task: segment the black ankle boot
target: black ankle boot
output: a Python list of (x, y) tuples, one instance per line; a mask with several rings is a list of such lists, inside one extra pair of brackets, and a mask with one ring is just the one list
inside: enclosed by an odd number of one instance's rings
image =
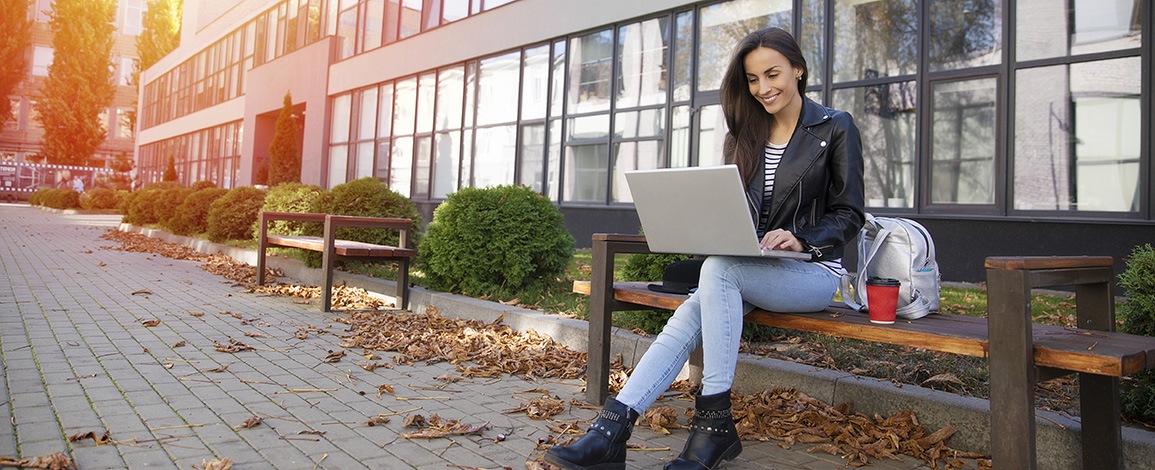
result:
[(626, 443), (631, 434), (634, 423), (638, 416), (637, 412), (613, 398), (608, 398), (604, 407), (585, 435), (577, 441), (567, 446), (552, 446), (543, 457), (545, 461), (569, 470), (604, 469), (625, 469)]
[(664, 468), (668, 470), (710, 470), (716, 468), (724, 460), (730, 460), (741, 454), (742, 448), (731, 412), (730, 391), (708, 396), (698, 395), (695, 401), (695, 414), (691, 423), (690, 435), (681, 454), (674, 460), (666, 464)]

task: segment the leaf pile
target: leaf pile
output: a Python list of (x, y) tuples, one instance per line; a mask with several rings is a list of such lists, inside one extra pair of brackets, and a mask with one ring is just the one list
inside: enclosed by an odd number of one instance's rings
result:
[(777, 440), (784, 449), (798, 443), (814, 445), (807, 452), (825, 452), (842, 457), (852, 466), (868, 465), (871, 459), (888, 458), (898, 460), (898, 453), (921, 459), (937, 469), (940, 461), (948, 468), (961, 468), (967, 464), (961, 459), (976, 459), (980, 468), (989, 468), (990, 460), (981, 455), (956, 450), (946, 446), (945, 441), (957, 430), (949, 425), (933, 433), (927, 433), (912, 411), (903, 411), (886, 418), (877, 415), (869, 417), (859, 413), (851, 413), (849, 403), (834, 407), (792, 389), (777, 389), (746, 395), (736, 395), (733, 410), (737, 428), (741, 437), (747, 440)]
[[(239, 263), (227, 256), (219, 254), (210, 255), (202, 253), (191, 247), (167, 242), (138, 233), (124, 232), (109, 228), (101, 235), (101, 239), (117, 242), (121, 244), (120, 248), (103, 246), (102, 249), (131, 252), (153, 253), (172, 259), (202, 262), (201, 268), (211, 273), (219, 275), (234, 281), (246, 284), (256, 284), (256, 268), (245, 263)], [(266, 268), (266, 278), (275, 279), (283, 274), (277, 270)]]
[(518, 407), (504, 412), (507, 414), (523, 412), (531, 419), (540, 420), (549, 419), (565, 410), (565, 404), (563, 400), (553, 399), (547, 396), (545, 397), (531, 399), (530, 403), (524, 403)]
[(56, 453), (49, 455), (17, 459), (4, 457), (0, 457), (0, 466), (5, 466), (54, 470), (75, 470), (77, 467), (73, 461), (63, 453)]
[[(332, 309), (345, 311), (358, 310), (374, 310), (388, 306), (385, 302), (368, 294), (365, 289), (342, 285), (334, 285), (331, 303)], [(280, 283), (274, 285), (250, 285), (245, 292), (279, 296), (280, 297), (293, 297), (307, 299), (319, 299), (321, 295), (321, 287), (315, 286), (305, 286)]]
[[(447, 437), (453, 435), (462, 435), (479, 434), (485, 429), (489, 427), (489, 423), (475, 424), (469, 424), (460, 420), (448, 419), (444, 419), (436, 414), (427, 419), (417, 419), (407, 418), (406, 422), (406, 426), (413, 426), (421, 428), (417, 432), (401, 434), (399, 437), (409, 439), (422, 438), (429, 439)], [(414, 416), (421, 417), (421, 415), (415, 415)]]
[(555, 343), (551, 338), (532, 331), (518, 332), (500, 323), (501, 319), (487, 325), (477, 320), (447, 319), (441, 316), (434, 307), (429, 307), (424, 314), (388, 312), (352, 312), (351, 316), (336, 318), (337, 322), (348, 324), (351, 335), (343, 337), (342, 347), (397, 352), (394, 362), (410, 365), (419, 361), (431, 364), (446, 362), (457, 365), (457, 371), (466, 377), (497, 377), (504, 373), (531, 378), (535, 377), (572, 379), (584, 376), (588, 354), (569, 349)]

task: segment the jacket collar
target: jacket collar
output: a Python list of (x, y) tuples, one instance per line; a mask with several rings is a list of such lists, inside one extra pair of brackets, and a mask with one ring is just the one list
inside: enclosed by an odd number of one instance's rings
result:
[(815, 102), (803, 94), (804, 101), (798, 126), (801, 128), (811, 127), (826, 121), (830, 119), (830, 112), (826, 107)]

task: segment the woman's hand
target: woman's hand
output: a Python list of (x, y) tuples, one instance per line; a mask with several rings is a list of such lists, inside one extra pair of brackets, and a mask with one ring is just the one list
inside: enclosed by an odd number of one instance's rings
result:
[(803, 249), (801, 242), (790, 232), (782, 229), (776, 229), (766, 233), (759, 246), (764, 250), (784, 250), (788, 251), (801, 252)]

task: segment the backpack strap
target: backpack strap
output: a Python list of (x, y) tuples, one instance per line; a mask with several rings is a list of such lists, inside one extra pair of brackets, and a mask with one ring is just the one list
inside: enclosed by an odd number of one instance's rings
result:
[[(866, 259), (859, 262), (859, 271), (852, 277), (848, 274), (842, 276), (840, 290), (844, 302), (849, 307), (862, 312), (866, 308), (865, 301), (860, 303), (856, 298), (860, 296), (865, 297), (865, 287), (867, 269), (870, 263), (874, 258), (884, 241), (890, 234), (892, 230), (877, 224), (873, 217), (869, 217), (869, 223), (875, 223), (879, 230), (873, 242), (867, 252)], [(852, 282), (854, 285), (854, 295), (849, 295), (850, 289)]]

